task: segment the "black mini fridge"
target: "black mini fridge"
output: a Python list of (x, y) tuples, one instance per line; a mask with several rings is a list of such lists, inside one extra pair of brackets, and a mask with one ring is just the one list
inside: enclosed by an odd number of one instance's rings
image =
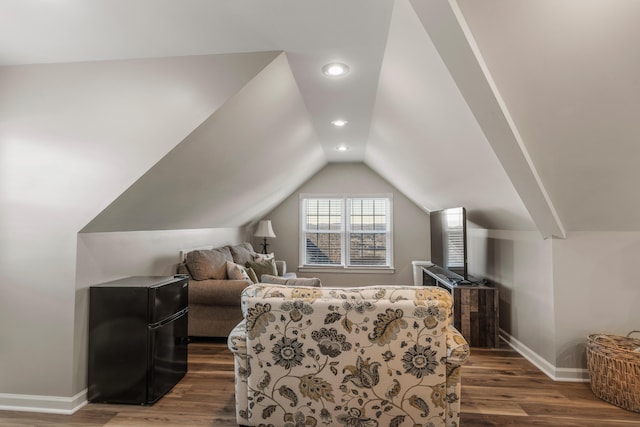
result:
[(88, 401), (95, 402), (152, 405), (172, 388), (187, 373), (188, 317), (188, 280), (186, 276), (136, 276), (92, 286), (89, 291)]

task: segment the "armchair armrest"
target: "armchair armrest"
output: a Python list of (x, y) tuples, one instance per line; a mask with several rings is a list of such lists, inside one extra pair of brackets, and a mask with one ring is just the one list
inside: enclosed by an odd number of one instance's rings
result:
[(275, 263), (276, 263), (277, 275), (279, 276), (283, 276), (286, 274), (287, 270), (286, 265), (286, 261), (282, 260), (276, 260)]
[(465, 363), (471, 353), (468, 344), (465, 339), (453, 325), (449, 325), (446, 334), (447, 360), (446, 365), (447, 369), (446, 386), (446, 396), (451, 398), (447, 404), (447, 410), (451, 413), (459, 415), (457, 417), (447, 418), (445, 423), (446, 427), (459, 427), (458, 421), (460, 411), (461, 369), (461, 365)]
[(447, 363), (454, 366), (460, 366), (466, 362), (470, 354), (470, 349), (468, 344), (464, 337), (460, 333), (453, 325), (449, 325), (446, 335), (447, 357)]
[(246, 320), (242, 320), (230, 333), (227, 342), (229, 350), (235, 355), (246, 358)]
[(249, 404), (248, 399), (248, 390), (247, 379), (250, 373), (250, 366), (247, 361), (246, 320), (243, 320), (230, 332), (228, 340), (228, 347), (234, 357), (235, 387), (236, 409), (236, 416), (237, 420), (248, 420), (247, 408)]

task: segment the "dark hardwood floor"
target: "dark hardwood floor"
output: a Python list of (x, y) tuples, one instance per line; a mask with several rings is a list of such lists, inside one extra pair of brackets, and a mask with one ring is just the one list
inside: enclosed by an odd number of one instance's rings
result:
[[(555, 382), (551, 380), (515, 352), (505, 349), (472, 349), (472, 355), (462, 374), (463, 375), (461, 427), (484, 426), (516, 426), (597, 427), (640, 426), (640, 414), (615, 407), (596, 398), (591, 392), (588, 384)], [(124, 405), (89, 404), (71, 416), (22, 412), (0, 411), (0, 426), (35, 426), (39, 427), (64, 426), (190, 426), (235, 426), (233, 360), (224, 342), (194, 342), (189, 345), (189, 371), (185, 378), (169, 393), (154, 405), (149, 407)]]

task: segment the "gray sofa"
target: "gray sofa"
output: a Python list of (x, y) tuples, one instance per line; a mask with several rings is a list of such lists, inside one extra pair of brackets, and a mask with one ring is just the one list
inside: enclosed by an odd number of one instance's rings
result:
[[(287, 273), (285, 261), (276, 261), (260, 260), (261, 255), (256, 253), (250, 243), (246, 242), (241, 244), (208, 249), (198, 249), (187, 251), (183, 251), (177, 273), (189, 276), (189, 308), (188, 331), (189, 336), (198, 337), (227, 337), (229, 333), (242, 318), (242, 313), (240, 307), (240, 297), (243, 290), (252, 283), (257, 282), (261, 274), (274, 274), (286, 277), (295, 277), (295, 273)], [(251, 272), (254, 268), (260, 271), (254, 271), (253, 281)], [(246, 276), (242, 274), (241, 270), (246, 271)]]

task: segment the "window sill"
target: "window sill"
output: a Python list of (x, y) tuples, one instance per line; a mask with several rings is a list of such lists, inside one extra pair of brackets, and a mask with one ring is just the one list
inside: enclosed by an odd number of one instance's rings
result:
[(325, 267), (321, 266), (305, 266), (303, 265), (298, 267), (298, 272), (321, 273), (336, 273), (359, 274), (395, 274), (395, 268), (391, 267), (352, 267), (330, 266)]

